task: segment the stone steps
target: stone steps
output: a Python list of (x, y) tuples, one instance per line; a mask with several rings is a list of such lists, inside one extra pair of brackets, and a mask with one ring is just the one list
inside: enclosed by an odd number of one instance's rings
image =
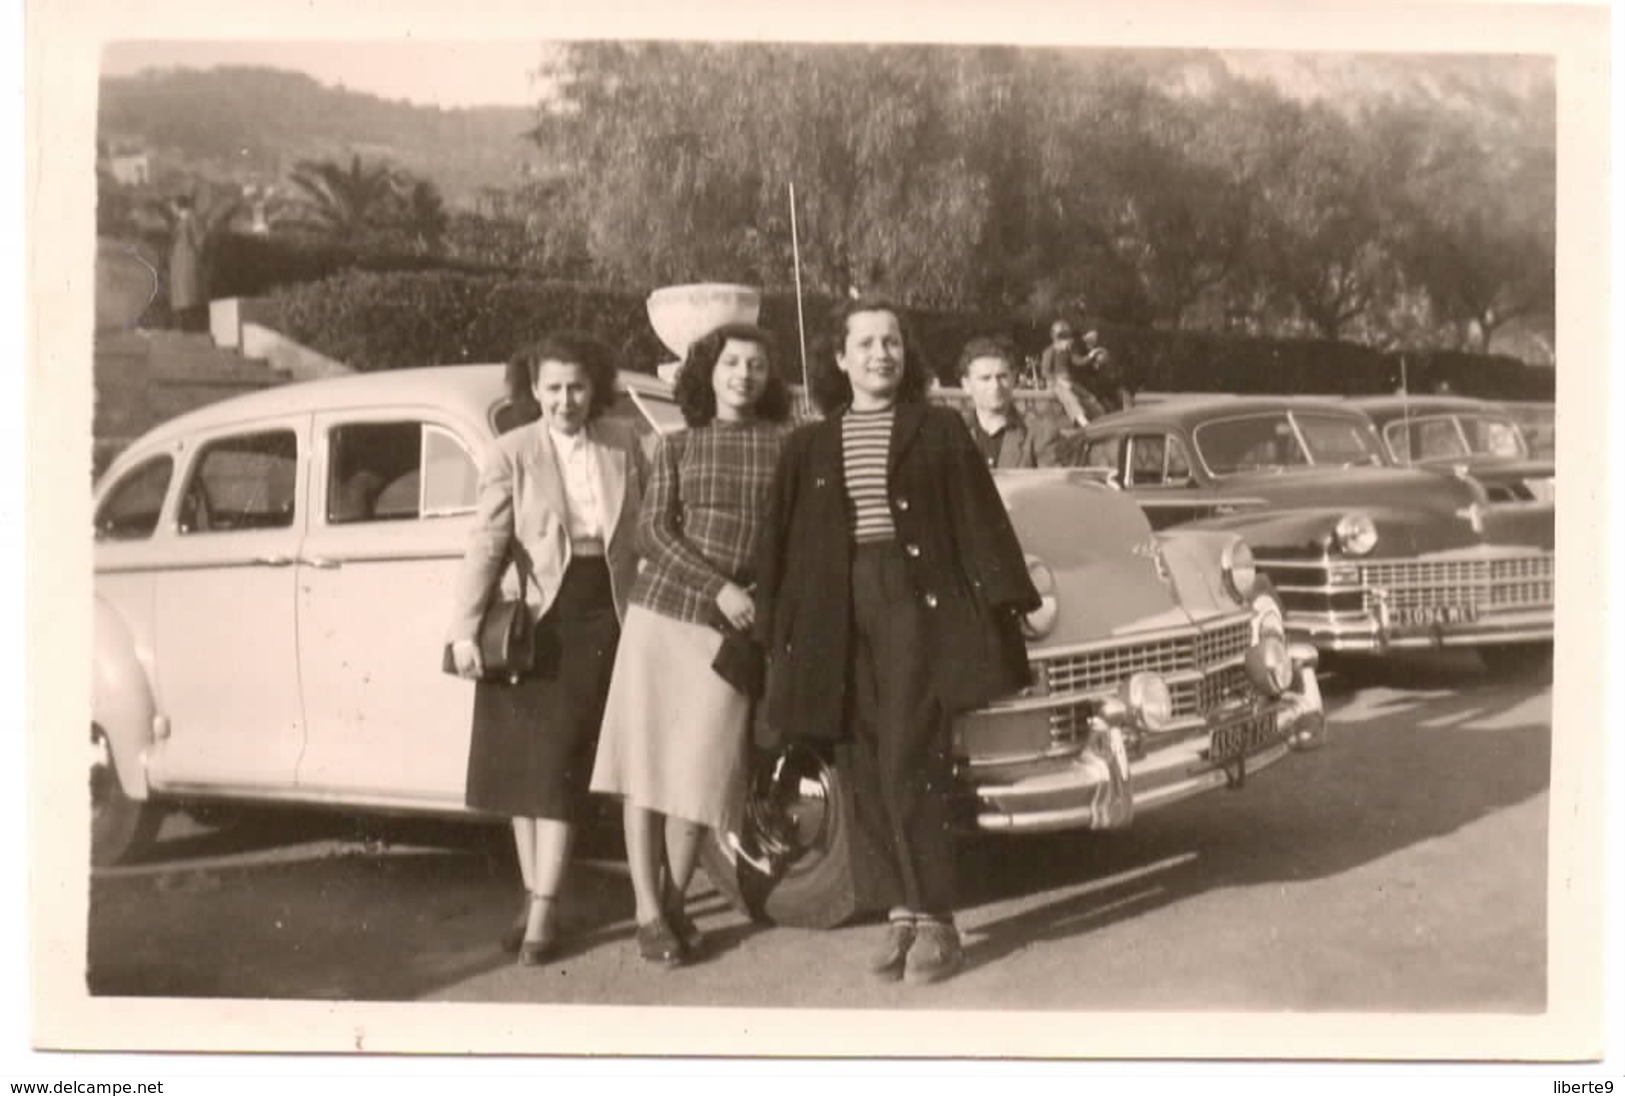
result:
[(208, 335), (182, 332), (135, 330), (97, 333), (94, 349), (93, 467), (97, 472), (129, 442), (157, 424), (197, 408), (234, 396), (286, 383), (291, 378), (261, 361), (215, 346)]

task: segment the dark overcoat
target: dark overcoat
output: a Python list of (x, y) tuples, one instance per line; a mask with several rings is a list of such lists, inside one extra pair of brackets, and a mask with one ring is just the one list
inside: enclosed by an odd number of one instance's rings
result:
[[(888, 492), (897, 541), (908, 561), (915, 594), (927, 613), (926, 658), (935, 695), (950, 713), (973, 709), (1032, 682), (1019, 617), (1040, 604), (1013, 527), (981, 454), (956, 411), (922, 402), (897, 405), (889, 454)], [(789, 438), (777, 471), (758, 561), (756, 627), (770, 657), (764, 728), (771, 739), (845, 739), (852, 643), (851, 566), (851, 505), (845, 488), (840, 416), (799, 427)]]

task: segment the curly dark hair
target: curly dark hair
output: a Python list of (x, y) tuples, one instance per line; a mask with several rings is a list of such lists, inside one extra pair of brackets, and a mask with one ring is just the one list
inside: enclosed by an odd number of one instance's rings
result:
[(729, 323), (718, 327), (691, 344), (674, 386), (675, 399), (688, 427), (700, 427), (714, 421), (717, 411), (715, 393), (712, 383), (715, 367), (728, 341), (735, 340), (753, 343), (761, 347), (769, 363), (769, 379), (754, 408), (757, 418), (781, 423), (789, 418), (791, 404), (788, 389), (776, 366), (776, 353), (772, 337), (766, 330), (753, 324)]
[(903, 372), (897, 393), (897, 402), (924, 402), (932, 375), (919, 342), (914, 336), (902, 308), (888, 299), (876, 296), (861, 296), (839, 302), (832, 312), (829, 326), (828, 343), (816, 357), (810, 380), (812, 400), (825, 415), (837, 413), (851, 403), (852, 393), (849, 378), (838, 367), (836, 359), (844, 350), (850, 317), (866, 312), (888, 312), (897, 318), (904, 348)]
[(1018, 367), (1014, 350), (1007, 340), (1001, 338), (986, 336), (977, 336), (967, 342), (959, 355), (957, 367), (957, 375), (962, 378), (966, 375), (969, 366), (972, 362), (981, 358), (996, 358), (1003, 361), (1012, 371), (1016, 371)]
[[(591, 386), (591, 393), (586, 415), (587, 422), (593, 421), (609, 409), (616, 399), (618, 369), (613, 354), (605, 344), (590, 335), (574, 331), (563, 331), (546, 335), (519, 352), (510, 364), (510, 378), (525, 377), (533, 389), (541, 362), (551, 360), (578, 365), (584, 369)], [(524, 370), (524, 374), (516, 374), (521, 365)]]

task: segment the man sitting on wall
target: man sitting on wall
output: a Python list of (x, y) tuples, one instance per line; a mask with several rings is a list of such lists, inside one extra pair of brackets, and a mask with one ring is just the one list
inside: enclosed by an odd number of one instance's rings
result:
[(972, 435), (991, 468), (1032, 468), (1057, 464), (1055, 447), (1057, 439), (1055, 432), (1036, 419), (1030, 423), (1015, 404), (1014, 394), (1016, 371), (1012, 354), (1001, 342), (979, 336), (967, 343), (959, 358), (960, 384), (971, 398), (973, 407), (965, 416)]

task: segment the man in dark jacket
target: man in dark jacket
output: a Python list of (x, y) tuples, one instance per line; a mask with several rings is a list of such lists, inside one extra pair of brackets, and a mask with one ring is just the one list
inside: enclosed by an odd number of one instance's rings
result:
[(964, 415), (972, 437), (991, 468), (1031, 468), (1052, 466), (1057, 463), (1055, 455), (1056, 433), (1040, 420), (1030, 421), (1016, 405), (1014, 394), (1016, 372), (1010, 350), (995, 339), (980, 337), (969, 340), (959, 357), (960, 387), (971, 397), (972, 408)]
[(950, 976), (963, 960), (954, 914), (956, 899), (951, 809), (953, 789), (951, 727), (953, 716), (1018, 690), (1031, 680), (1019, 617), (1040, 604), (1019, 543), (983, 458), (956, 412), (926, 401), (928, 370), (903, 333), (900, 310), (882, 300), (845, 301), (836, 312), (834, 369), (821, 362), (814, 393), (826, 417), (793, 433), (780, 460), (759, 553), (757, 626), (771, 659), (765, 702), (767, 725), (782, 738), (849, 742), (853, 811), (857, 832), (853, 872), (868, 875), (866, 897), (888, 910), (888, 931), (868, 968), (878, 976), (922, 984)]

